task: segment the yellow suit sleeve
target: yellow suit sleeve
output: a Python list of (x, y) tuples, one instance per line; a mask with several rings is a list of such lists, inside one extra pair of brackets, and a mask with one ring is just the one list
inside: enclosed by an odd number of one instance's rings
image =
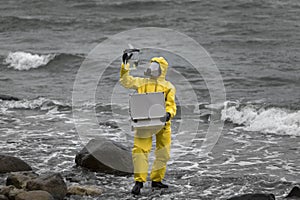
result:
[(171, 118), (173, 118), (176, 114), (177, 106), (176, 108), (175, 98), (176, 90), (174, 86), (172, 84), (172, 86), (169, 91), (166, 97), (166, 112), (169, 112), (171, 114)]
[(129, 74), (129, 68), (130, 64), (128, 62), (126, 65), (123, 63), (122, 62), (120, 73), (120, 82), (123, 87), (130, 89), (135, 89), (137, 90), (143, 83), (144, 78), (134, 77)]

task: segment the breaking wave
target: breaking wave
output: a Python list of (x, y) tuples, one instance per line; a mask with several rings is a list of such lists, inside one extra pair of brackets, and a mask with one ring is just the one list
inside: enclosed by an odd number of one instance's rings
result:
[(50, 110), (54, 108), (58, 108), (58, 110), (71, 110), (71, 106), (65, 103), (54, 100), (52, 100), (42, 97), (40, 97), (35, 99), (29, 100), (25, 99), (19, 100), (15, 101), (17, 100), (6, 101), (0, 100), (0, 108), (7, 109), (28, 109), (32, 110), (36, 109), (45, 110)]
[[(238, 125), (233, 129), (239, 130), (259, 132), (267, 134), (287, 135), (294, 136), (300, 136), (300, 110), (291, 110), (286, 108), (272, 107), (264, 107), (260, 104), (241, 104), (237, 102), (225, 102), (224, 106), (213, 107), (212, 105), (202, 105), (186, 106), (178, 105), (178, 120), (182, 114), (180, 111), (185, 113), (187, 112), (191, 113), (196, 112), (202, 121), (206, 122), (210, 121), (209, 116), (214, 112), (220, 113), (223, 121)], [(61, 112), (67, 111), (68, 112), (73, 110), (71, 109), (95, 109), (97, 113), (104, 112), (115, 112), (119, 114), (123, 114), (128, 111), (124, 109), (124, 105), (114, 105), (98, 103), (99, 104), (90, 104), (87, 102), (77, 107), (72, 107), (71, 103), (67, 103), (42, 97), (39, 97), (34, 99), (26, 99), (16, 100), (12, 99), (6, 100), (7, 99), (0, 100), (0, 109), (25, 109), (47, 111), (54, 109)], [(195, 111), (196, 108), (200, 110)]]
[(49, 62), (55, 58), (55, 54), (51, 54), (43, 55), (33, 54), (25, 52), (17, 51), (19, 52), (10, 52), (6, 58), (3, 63), (6, 65), (8, 65), (8, 68), (13, 68), (17, 70), (27, 70), (36, 68), (47, 65)]
[(44, 97), (38, 97), (34, 99), (19, 99), (19, 98), (6, 95), (0, 95), (0, 108), (4, 109), (33, 110), (37, 110), (46, 111), (51, 110), (55, 108), (58, 111), (70, 111), (73, 109), (94, 109), (98, 112), (112, 112), (112, 107), (114, 107), (114, 111), (119, 110), (123, 110), (123, 107), (119, 105), (104, 104), (100, 103), (95, 104), (88, 102), (84, 102), (83, 104), (76, 106), (72, 106), (72, 102), (64, 102), (56, 100), (49, 99)]
[(223, 121), (231, 122), (238, 125), (242, 125), (242, 127), (237, 127), (237, 129), (241, 129), (247, 131), (255, 131), (264, 133), (268, 133), (280, 135), (285, 135), (300, 136), (300, 110), (291, 110), (282, 108), (272, 107), (264, 108), (254, 105), (249, 105), (241, 106), (243, 105), (229, 103), (227, 102), (224, 108), (221, 112), (221, 116)]

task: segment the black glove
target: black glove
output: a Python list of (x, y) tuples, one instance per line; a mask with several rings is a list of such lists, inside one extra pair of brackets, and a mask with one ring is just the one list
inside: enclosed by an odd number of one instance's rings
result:
[(166, 121), (167, 123), (170, 119), (171, 117), (171, 115), (168, 111), (166, 114)]
[(128, 60), (131, 59), (131, 58), (133, 55), (131, 52), (128, 56), (128, 53), (124, 53), (122, 57), (122, 60), (124, 64), (127, 64)]
[(170, 120), (171, 116), (171, 115), (168, 111), (165, 116), (160, 118), (161, 121), (164, 122), (168, 122)]

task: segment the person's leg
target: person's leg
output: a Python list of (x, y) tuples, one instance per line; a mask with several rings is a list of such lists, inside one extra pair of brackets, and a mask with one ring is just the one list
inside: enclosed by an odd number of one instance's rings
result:
[(134, 186), (131, 191), (131, 193), (135, 195), (139, 195), (140, 193), (141, 188), (143, 188), (143, 182), (146, 182), (148, 173), (148, 156), (151, 150), (152, 146), (152, 135), (150, 134), (148, 135), (141, 131), (135, 133), (134, 142), (134, 146), (132, 150), (132, 154), (134, 169), (134, 179), (136, 182)]
[(134, 140), (134, 146), (132, 150), (132, 154), (134, 169), (134, 180), (140, 182), (146, 182), (148, 173), (148, 156), (151, 150), (152, 146), (152, 135), (150, 135), (146, 137), (137, 132), (135, 135)]
[(165, 126), (160, 132), (156, 134), (156, 141), (155, 160), (152, 169), (150, 177), (153, 182), (161, 182), (165, 175), (167, 162), (170, 158), (171, 137), (171, 130), (170, 126)]

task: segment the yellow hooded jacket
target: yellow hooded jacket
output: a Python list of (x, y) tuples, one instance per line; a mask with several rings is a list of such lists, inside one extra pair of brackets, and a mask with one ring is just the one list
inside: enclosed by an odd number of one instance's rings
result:
[[(136, 91), (139, 93), (162, 92), (164, 92), (166, 105), (166, 112), (170, 113), (172, 119), (176, 114), (176, 109), (175, 96), (176, 90), (172, 83), (168, 81), (165, 80), (165, 79), (167, 72), (168, 66), (168, 62), (162, 57), (155, 57), (151, 59), (151, 62), (156, 62), (160, 64), (161, 71), (161, 75), (156, 79), (150, 78), (146, 78), (134, 77), (129, 74), (129, 63), (125, 65), (123, 62), (121, 67), (120, 74), (120, 82), (125, 88), (138, 90)], [(166, 125), (170, 125), (170, 121), (166, 123), (168, 124)]]

